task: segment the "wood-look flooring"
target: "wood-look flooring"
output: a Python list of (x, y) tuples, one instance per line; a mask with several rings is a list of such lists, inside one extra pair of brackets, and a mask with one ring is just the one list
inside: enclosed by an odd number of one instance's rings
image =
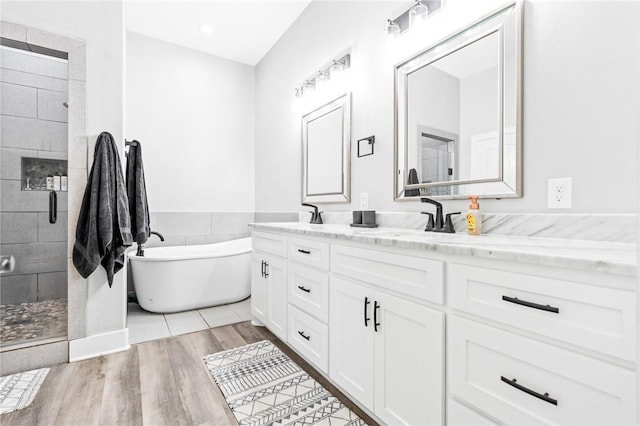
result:
[(210, 425), (221, 426), (238, 424), (219, 389), (210, 376), (202, 360), (206, 355), (263, 340), (270, 340), (306, 371), (372, 426), (376, 424), (315, 370), (265, 328), (252, 326), (250, 321), (134, 345), (127, 351), (78, 362), (57, 365), (52, 368), (32, 404), (27, 408), (0, 416), (0, 425), (12, 426), (43, 425)]

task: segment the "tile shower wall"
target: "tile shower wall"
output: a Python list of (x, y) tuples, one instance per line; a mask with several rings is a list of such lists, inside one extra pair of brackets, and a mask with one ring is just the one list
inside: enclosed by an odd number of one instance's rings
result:
[(67, 160), (67, 111), (62, 104), (67, 101), (68, 85), (68, 67), (66, 62), (14, 50), (2, 48), (0, 52), (1, 57), (0, 80), (1, 89), (0, 110), (1, 129), (0, 144), (0, 190), (2, 197), (0, 204), (0, 251), (4, 254), (13, 254), (18, 261), (14, 273), (3, 276), (0, 282), (0, 304), (12, 304), (67, 297), (67, 192), (58, 192), (58, 218), (55, 225), (48, 222), (48, 191), (21, 191), (21, 157), (60, 159)]

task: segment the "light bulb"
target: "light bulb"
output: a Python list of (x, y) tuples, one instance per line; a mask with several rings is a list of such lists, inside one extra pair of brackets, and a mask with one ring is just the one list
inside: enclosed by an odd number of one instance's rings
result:
[(304, 94), (311, 93), (315, 91), (315, 84), (313, 80), (308, 80), (304, 83), (303, 88), (303, 92)]
[(390, 19), (388, 19), (388, 25), (386, 29), (388, 36), (395, 39), (396, 37), (397, 39), (400, 34), (400, 28), (398, 24), (394, 21)]
[(315, 80), (316, 80), (316, 84), (318, 89), (322, 88), (329, 80), (329, 76), (323, 72), (321, 71), (319, 71), (318, 75)]
[(411, 8), (409, 14), (410, 28), (420, 27), (426, 20), (428, 16), (428, 10), (427, 6), (423, 4), (421, 0), (416, 0), (416, 4)]
[(345, 68), (344, 64), (342, 62), (336, 61), (334, 60), (332, 65), (330, 66), (329, 71), (330, 77), (333, 79), (339, 77), (343, 72)]
[(303, 95), (303, 88), (301, 87), (299, 88), (295, 88), (295, 97), (297, 98), (301, 98)]

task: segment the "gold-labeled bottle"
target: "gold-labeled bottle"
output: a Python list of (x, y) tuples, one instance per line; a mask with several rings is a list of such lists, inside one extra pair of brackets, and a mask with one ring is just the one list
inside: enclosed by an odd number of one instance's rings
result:
[(466, 215), (467, 233), (470, 235), (480, 235), (482, 232), (482, 217), (479, 209), (478, 196), (470, 196), (471, 204), (469, 205), (469, 209)]

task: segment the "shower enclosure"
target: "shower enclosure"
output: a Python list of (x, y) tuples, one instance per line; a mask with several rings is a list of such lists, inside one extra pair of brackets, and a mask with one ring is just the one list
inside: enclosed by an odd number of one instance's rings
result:
[(0, 82), (1, 86), (0, 119), (1, 132), (0, 147), (0, 255), (15, 257), (15, 269), (0, 273), (0, 352), (53, 342), (67, 340), (67, 242), (68, 134), (68, 62), (66, 53), (3, 38), (0, 50)]

